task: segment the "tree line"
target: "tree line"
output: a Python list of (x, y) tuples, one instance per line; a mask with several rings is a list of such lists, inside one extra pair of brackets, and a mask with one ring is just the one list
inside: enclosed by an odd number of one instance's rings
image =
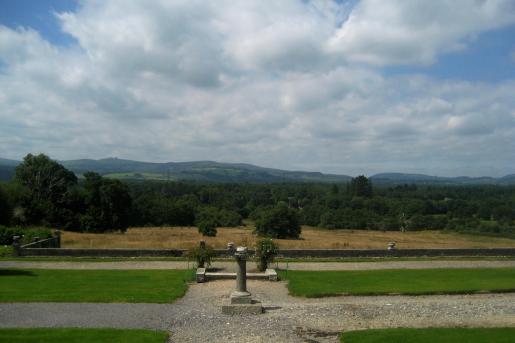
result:
[(45, 155), (28, 155), (17, 168), (14, 179), (8, 183), (0, 184), (0, 225), (40, 225), (85, 232), (123, 231), (130, 226), (197, 226), (205, 235), (216, 235), (216, 228), (224, 226), (238, 226), (247, 218), (254, 221), (258, 232), (271, 237), (298, 237), (301, 225), (306, 225), (334, 229), (396, 230), (405, 231), (441, 229), (510, 236), (515, 234), (515, 186), (425, 186), (407, 185), (376, 187), (366, 176), (359, 176), (344, 184), (289, 183), (275, 184), (224, 184), (189, 182), (143, 181), (122, 181), (103, 177), (93, 172), (86, 173), (79, 178)]

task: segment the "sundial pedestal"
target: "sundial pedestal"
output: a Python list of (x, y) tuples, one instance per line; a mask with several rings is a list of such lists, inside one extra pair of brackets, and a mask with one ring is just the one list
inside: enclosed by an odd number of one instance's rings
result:
[(222, 313), (231, 315), (246, 314), (258, 314), (263, 312), (263, 307), (260, 303), (252, 299), (251, 293), (247, 291), (246, 284), (247, 275), (246, 274), (247, 247), (238, 247), (234, 255), (238, 265), (236, 284), (236, 290), (231, 293), (230, 298), (230, 303), (222, 306)]

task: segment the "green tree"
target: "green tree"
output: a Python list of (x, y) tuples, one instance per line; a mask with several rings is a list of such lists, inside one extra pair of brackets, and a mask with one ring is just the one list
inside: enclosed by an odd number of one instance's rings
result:
[(214, 237), (217, 233), (216, 227), (220, 226), (219, 225), (218, 212), (216, 208), (209, 206), (200, 209), (196, 215), (196, 225), (200, 233), (204, 236), (209, 236)]
[(211, 218), (209, 219), (206, 218), (201, 220), (197, 222), (198, 231), (204, 236), (215, 237), (217, 234), (216, 224), (217, 224), (215, 220)]
[(82, 226), (86, 231), (97, 232), (119, 230), (123, 232), (128, 228), (132, 204), (132, 200), (127, 185), (118, 180), (102, 178), (98, 173), (88, 172), (84, 174), (85, 179), (84, 186), (86, 193), (86, 213), (82, 216), (81, 221)]
[(371, 181), (366, 177), (363, 175), (361, 175), (357, 177), (352, 179), (349, 185), (349, 190), (351, 195), (354, 196), (367, 197), (371, 197), (373, 193)]
[(6, 190), (2, 184), (0, 184), (0, 225), (9, 225), (10, 223), (13, 211), (13, 208), (9, 198)]
[(269, 211), (263, 211), (256, 222), (256, 227), (255, 231), (259, 236), (263, 236), (275, 238), (298, 238), (301, 232), (298, 216), (296, 211), (287, 207), (287, 205), (283, 203), (279, 203), (278, 205)]
[(218, 212), (218, 222), (219, 226), (224, 227), (236, 227), (242, 224), (242, 219), (241, 215), (237, 212), (232, 210), (222, 209)]
[(58, 163), (52, 160), (47, 156), (43, 154), (36, 155), (28, 154), (24, 159), (22, 163), (16, 167), (14, 181), (22, 186), (27, 190), (23, 205), (25, 214), (28, 220), (33, 223), (44, 222), (51, 224), (54, 220), (63, 204), (67, 193), (70, 188), (77, 184), (77, 179), (74, 173), (68, 170)]

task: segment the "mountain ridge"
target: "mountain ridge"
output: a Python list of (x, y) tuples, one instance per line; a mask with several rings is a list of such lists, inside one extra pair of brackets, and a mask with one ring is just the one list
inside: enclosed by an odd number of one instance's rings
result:
[[(285, 170), (258, 166), (247, 163), (229, 163), (206, 160), (202, 161), (178, 162), (145, 162), (110, 157), (101, 159), (56, 160), (65, 167), (80, 176), (88, 171), (93, 171), (105, 176), (126, 180), (161, 180), (184, 181), (229, 182), (267, 183), (288, 182), (316, 182), (335, 183), (348, 182), (352, 177), (347, 175), (331, 174), (316, 172), (293, 170)], [(381, 185), (413, 184), (458, 185), (472, 185), (493, 184), (506, 185), (515, 184), (515, 174), (510, 174), (497, 178), (488, 176), (476, 177), (463, 176), (451, 177), (433, 176), (424, 174), (393, 172), (375, 174), (369, 177), (373, 183)], [(14, 174), (14, 168), (21, 162), (15, 160), (0, 158), (0, 180), (9, 180)]]

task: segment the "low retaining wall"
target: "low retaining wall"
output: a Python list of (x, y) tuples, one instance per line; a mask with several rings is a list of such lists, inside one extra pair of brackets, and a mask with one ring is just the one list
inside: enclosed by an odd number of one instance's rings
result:
[(50, 238), (40, 240), (36, 238), (34, 242), (27, 244), (21, 246), (22, 249), (37, 248), (60, 248), (60, 238), (59, 236), (55, 236)]
[(369, 257), (440, 257), (438, 256), (459, 257), (490, 256), (498, 257), (503, 256), (515, 256), (515, 248), (494, 248), (490, 249), (397, 249), (393, 250), (367, 249), (360, 250), (348, 249), (311, 249), (279, 250), (278, 257), (299, 258), (313, 257), (320, 258), (336, 258)]
[(187, 251), (185, 250), (173, 250), (151, 249), (89, 249), (43, 248), (29, 248), (27, 249), (21, 249), (21, 256), (59, 256), (82, 257), (181, 257), (186, 255)]
[[(494, 248), (490, 249), (398, 249), (394, 250), (366, 249), (361, 250), (341, 249), (303, 249), (279, 250), (278, 257), (293, 258), (336, 258), (369, 257), (462, 257), (489, 256), (497, 257), (508, 256), (515, 256), (515, 248)], [(24, 247), (19, 250), (19, 256), (62, 256), (85, 257), (185, 257), (187, 254), (187, 250), (177, 249), (172, 250), (156, 249), (73, 249), (51, 248), (29, 248)], [(218, 257), (230, 257), (227, 250), (218, 249), (214, 251)], [(249, 254), (253, 255), (255, 251), (249, 250)]]
[(20, 256), (24, 256), (24, 252), (30, 250), (34, 249), (38, 249), (53, 248), (57, 250), (61, 247), (61, 234), (60, 230), (56, 230), (53, 237), (42, 239), (35, 237), (33, 242), (27, 244), (21, 245), (21, 236), (13, 236), (13, 256), (17, 257)]

